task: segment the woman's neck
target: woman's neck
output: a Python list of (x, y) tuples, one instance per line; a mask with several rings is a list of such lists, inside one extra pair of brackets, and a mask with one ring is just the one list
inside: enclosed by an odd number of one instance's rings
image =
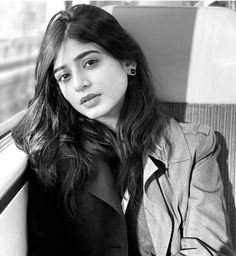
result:
[(118, 121), (117, 118), (107, 118), (103, 117), (105, 118), (100, 118), (98, 121), (102, 123), (106, 126), (113, 132), (115, 133), (116, 132), (116, 128), (117, 122)]

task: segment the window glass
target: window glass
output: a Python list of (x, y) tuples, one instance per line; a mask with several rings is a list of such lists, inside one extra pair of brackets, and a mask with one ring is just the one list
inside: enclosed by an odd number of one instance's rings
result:
[(1, 26), (0, 27), (0, 123), (8, 119), (22, 109), (27, 108), (28, 102), (32, 97), (34, 92), (34, 74), (35, 64), (44, 31), (49, 18), (58, 10), (64, 9), (64, 1), (58, 1), (54, 0), (46, 1), (27, 1), (22, 0), (9, 1), (5, 0), (0, 2), (0, 8), (1, 12), (0, 21)]
[(34, 72), (35, 60), (38, 53), (38, 50), (41, 39), (42, 25), (45, 19), (45, 2), (4, 1), (0, 3), (1, 12), (0, 43), (0, 122), (1, 122), (7, 119), (11, 116), (27, 106), (28, 100), (32, 97), (34, 85)]

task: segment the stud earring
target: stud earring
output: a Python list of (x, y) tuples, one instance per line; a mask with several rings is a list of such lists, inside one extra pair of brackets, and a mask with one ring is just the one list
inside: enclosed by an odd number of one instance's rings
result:
[(135, 76), (136, 74), (136, 69), (132, 68), (129, 68), (128, 73), (128, 75)]

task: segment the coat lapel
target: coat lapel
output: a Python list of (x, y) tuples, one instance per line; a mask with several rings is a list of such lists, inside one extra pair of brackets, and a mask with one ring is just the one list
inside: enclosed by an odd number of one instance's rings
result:
[(122, 211), (121, 205), (121, 201), (116, 190), (115, 182), (110, 169), (109, 165), (104, 161), (98, 161), (97, 166), (97, 170), (95, 174), (90, 177), (86, 184), (85, 189), (96, 197), (103, 201), (112, 207), (115, 211), (119, 213), (122, 218), (124, 219), (124, 215)]
[(150, 157), (148, 157), (144, 167), (144, 196), (143, 200), (147, 222), (152, 239), (154, 248), (157, 254), (157, 255), (164, 256), (166, 255), (168, 247), (170, 240), (172, 229), (172, 224), (171, 220), (160, 186), (159, 182), (156, 178), (154, 174), (162, 171), (154, 164)]
[(157, 147), (155, 152), (148, 152), (146, 159), (143, 161), (144, 165), (143, 183), (145, 212), (151, 236), (153, 241), (153, 245), (157, 255), (166, 256), (173, 230), (173, 224), (172, 218), (175, 219), (175, 213), (173, 209), (174, 202), (172, 201), (173, 197), (173, 190), (168, 177), (169, 164), (171, 164), (191, 159), (190, 151), (183, 132), (179, 124), (174, 120), (171, 119), (168, 132), (168, 137), (172, 146), (171, 152), (170, 152), (163, 137), (162, 139)]

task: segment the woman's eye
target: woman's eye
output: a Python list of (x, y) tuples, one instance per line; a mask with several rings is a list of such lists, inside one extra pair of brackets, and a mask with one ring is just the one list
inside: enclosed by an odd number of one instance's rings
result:
[(92, 66), (98, 62), (99, 61), (95, 59), (91, 59), (87, 61), (86, 61), (84, 65), (84, 67), (88, 67)]
[(70, 74), (69, 74), (65, 73), (67, 74), (62, 74), (58, 79), (57, 78), (58, 82), (62, 82), (68, 80), (70, 76)]

